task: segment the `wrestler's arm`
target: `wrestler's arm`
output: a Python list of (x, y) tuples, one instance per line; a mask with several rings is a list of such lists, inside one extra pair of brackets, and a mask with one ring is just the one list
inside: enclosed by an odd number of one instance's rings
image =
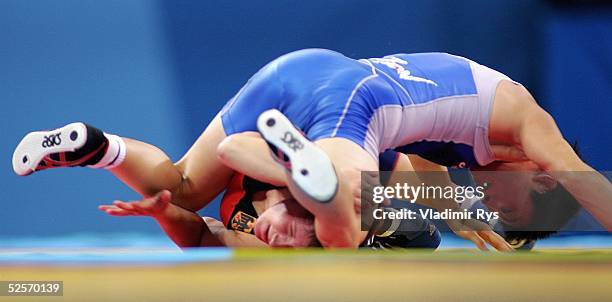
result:
[(182, 208), (171, 203), (172, 194), (168, 191), (162, 191), (154, 196), (131, 202), (116, 201), (111, 205), (103, 205), (98, 208), (110, 215), (117, 216), (150, 216), (156, 220), (162, 229), (175, 243), (178, 247), (185, 248), (203, 246), (259, 247), (267, 246), (253, 235), (226, 230), (221, 223), (211, 218), (202, 218), (196, 213)]
[[(424, 159), (416, 155), (411, 155), (399, 154), (396, 164), (389, 180), (389, 186), (393, 186), (397, 183), (408, 183), (419, 184), (424, 183), (428, 185), (445, 187), (448, 186), (452, 187), (456, 186), (451, 180), (446, 167), (434, 163)], [(460, 206), (454, 200), (448, 199), (428, 199), (418, 198), (415, 203), (441, 210), (449, 209), (454, 210), (459, 210)]]
[[(431, 162), (415, 155), (409, 155), (399, 154), (398, 160), (396, 164), (390, 179), (390, 185), (394, 184), (398, 182), (419, 183), (423, 182), (429, 185), (442, 186), (456, 186), (451, 180), (446, 167)], [(503, 251), (512, 251), (511, 247), (502, 237), (497, 234), (486, 224), (478, 221), (446, 220), (446, 222), (456, 235), (471, 241), (481, 250), (487, 250), (486, 243), (491, 244), (496, 250)], [(418, 198), (416, 203), (437, 209), (438, 211), (442, 211), (446, 209), (459, 210), (460, 206), (454, 200), (446, 199), (426, 199)], [(417, 173), (404, 173), (397, 175), (396, 171), (414, 171)], [(439, 172), (437, 173), (426, 173), (428, 172)]]
[(266, 143), (261, 137), (259, 133), (253, 132), (245, 132), (232, 135), (223, 140), (218, 147), (217, 154), (221, 162), (233, 169), (248, 176), (263, 182), (278, 186), (286, 186), (286, 174), (282, 167), (275, 162)]
[(519, 132), (522, 150), (528, 158), (553, 177), (571, 193), (585, 209), (591, 213), (607, 230), (612, 231), (612, 184), (602, 175), (582, 161), (563, 137), (552, 117), (541, 108), (535, 106), (527, 112), (526, 117)]
[[(395, 177), (392, 173), (391, 180), (397, 182), (405, 182), (418, 184), (423, 183), (430, 185), (445, 187), (448, 186), (454, 187), (455, 185), (449, 177), (447, 168), (424, 159), (416, 155), (408, 155), (400, 154), (396, 165), (394, 171), (413, 171), (416, 173), (402, 173), (400, 177)], [(420, 204), (440, 210), (449, 209), (459, 209), (459, 205), (451, 199), (425, 199), (419, 198), (416, 202)], [(409, 180), (403, 179), (407, 177), (413, 177), (414, 179)]]
[(211, 240), (211, 244), (215, 245), (216, 238), (210, 235), (211, 233), (200, 216), (193, 212), (186, 210), (171, 203), (172, 195), (169, 191), (165, 190), (151, 196), (138, 201), (125, 202), (117, 200), (113, 202), (113, 205), (103, 205), (98, 208), (111, 216), (149, 216), (155, 219), (166, 234), (180, 247), (198, 247), (204, 238)]

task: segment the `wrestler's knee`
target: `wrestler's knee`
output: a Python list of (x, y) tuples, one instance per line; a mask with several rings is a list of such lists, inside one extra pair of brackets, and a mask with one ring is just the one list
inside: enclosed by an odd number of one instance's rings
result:
[(236, 151), (236, 145), (232, 138), (234, 138), (232, 136), (228, 136), (221, 141), (217, 147), (216, 152), (217, 157), (223, 161), (224, 161), (231, 157), (232, 152)]
[(226, 164), (234, 159), (238, 156), (243, 155), (245, 151), (248, 151), (244, 141), (247, 139), (252, 139), (258, 137), (260, 137), (258, 133), (249, 132), (240, 133), (231, 135), (224, 138), (218, 145), (216, 150), (216, 154), (219, 159)]
[(201, 192), (198, 192), (198, 188), (193, 182), (187, 173), (186, 173), (184, 164), (180, 163), (175, 163), (174, 165), (179, 175), (178, 180), (173, 187), (168, 189), (173, 193), (172, 203), (188, 210), (197, 211), (201, 209), (200, 198)]

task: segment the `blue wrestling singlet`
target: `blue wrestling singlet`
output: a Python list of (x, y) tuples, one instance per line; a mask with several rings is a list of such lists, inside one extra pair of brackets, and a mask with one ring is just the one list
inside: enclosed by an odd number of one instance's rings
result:
[(308, 49), (290, 53), (274, 60), (257, 72), (226, 105), (221, 112), (222, 124), (227, 135), (247, 131), (257, 131), (256, 122), (259, 115), (270, 108), (279, 110), (312, 140), (333, 137), (346, 138), (361, 146), (376, 160), (383, 150), (394, 149), (404, 153), (417, 154), (441, 165), (462, 167), (487, 164), (494, 160), (488, 141), (488, 122), (495, 89), (500, 80), (509, 78), (500, 73), (464, 58), (443, 53), (398, 54), (379, 58), (355, 60), (333, 51), (321, 49)]

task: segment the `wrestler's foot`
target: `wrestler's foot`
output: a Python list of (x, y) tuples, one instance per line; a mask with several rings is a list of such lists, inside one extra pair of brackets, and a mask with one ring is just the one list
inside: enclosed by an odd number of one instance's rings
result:
[(338, 181), (333, 165), (327, 154), (306, 138), (301, 133), (280, 111), (273, 109), (263, 112), (259, 117), (257, 123), (258, 128), (263, 137), (273, 149), (279, 150), (284, 154), (273, 153), (273, 157), (282, 163), (291, 172), (291, 176), (295, 184), (307, 195), (314, 200), (321, 203), (325, 203), (330, 201), (334, 198), (337, 191)]
[(52, 168), (59, 167), (86, 166), (98, 163), (104, 156), (109, 143), (103, 132), (95, 128), (80, 122), (76, 122), (67, 125), (61, 128), (49, 131), (38, 131), (28, 133), (21, 141), (14, 152), (12, 162), (15, 173), (22, 176), (28, 175), (36, 171)]

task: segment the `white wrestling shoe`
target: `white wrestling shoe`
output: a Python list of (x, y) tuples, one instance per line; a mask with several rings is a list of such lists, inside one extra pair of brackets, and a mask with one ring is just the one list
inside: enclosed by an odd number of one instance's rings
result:
[(291, 176), (296, 185), (307, 195), (314, 200), (321, 203), (326, 203), (331, 201), (335, 197), (338, 187), (338, 179), (333, 165), (327, 154), (310, 141), (278, 110), (273, 109), (264, 112), (260, 115), (257, 121), (257, 126), (264, 139), (268, 142), (272, 149), (278, 149), (286, 156), (286, 160), (282, 158), (282, 155), (278, 155), (273, 152), (273, 156), (280, 162), (285, 162), (285, 167), (291, 172)]
[[(52, 167), (74, 166), (80, 164), (80, 161), (67, 162), (65, 156), (65, 152), (72, 152), (84, 146), (87, 141), (87, 128), (85, 124), (79, 122), (69, 124), (61, 128), (49, 131), (42, 131), (30, 132), (24, 137), (16, 148), (13, 155), (12, 163), (15, 173), (21, 176), (29, 175), (35, 171), (41, 170)], [(49, 156), (53, 154), (58, 154), (56, 161)]]

